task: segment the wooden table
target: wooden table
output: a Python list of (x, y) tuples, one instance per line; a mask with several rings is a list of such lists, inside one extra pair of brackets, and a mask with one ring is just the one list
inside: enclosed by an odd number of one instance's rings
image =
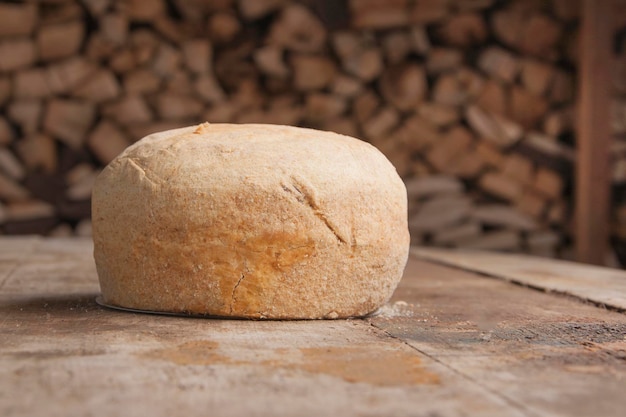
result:
[(33, 238), (0, 238), (0, 416), (219, 416), (458, 416), (462, 415), (525, 416), (626, 416), (626, 272), (516, 256), (415, 249), (403, 280), (391, 303), (377, 316), (366, 319), (327, 321), (255, 321), (200, 319), (120, 312), (100, 307), (94, 302), (99, 290), (89, 241)]

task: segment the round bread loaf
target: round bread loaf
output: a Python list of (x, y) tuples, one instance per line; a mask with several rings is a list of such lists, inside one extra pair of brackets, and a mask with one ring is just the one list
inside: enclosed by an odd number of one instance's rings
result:
[(94, 184), (92, 206), (94, 253), (104, 303), (115, 306), (152, 311), (237, 317), (283, 319), (340, 318), (367, 315), (388, 301), (400, 279), (407, 260), (409, 245), (406, 190), (394, 167), (376, 148), (357, 139), (333, 133), (278, 125), (204, 124), (198, 126), (167, 131), (147, 136), (128, 148), (105, 168)]

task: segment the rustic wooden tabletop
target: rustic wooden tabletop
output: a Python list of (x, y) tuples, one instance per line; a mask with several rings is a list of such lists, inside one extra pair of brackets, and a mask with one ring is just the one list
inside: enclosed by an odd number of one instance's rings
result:
[(94, 302), (99, 290), (89, 239), (0, 238), (0, 416), (218, 416), (459, 416), (463, 415), (578, 416), (626, 416), (626, 272), (518, 256), (414, 249), (402, 282), (390, 303), (376, 316), (365, 319), (326, 321), (254, 321), (203, 319), (121, 312), (101, 307)]

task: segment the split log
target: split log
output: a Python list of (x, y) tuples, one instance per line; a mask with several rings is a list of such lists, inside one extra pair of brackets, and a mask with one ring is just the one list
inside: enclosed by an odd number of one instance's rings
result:
[(409, 25), (409, 17), (407, 14), (407, 0), (394, 0), (390, 1), (370, 0), (350, 0), (349, 3), (352, 26), (359, 29), (385, 29)]
[(422, 233), (432, 233), (460, 223), (469, 217), (471, 213), (471, 201), (466, 197), (458, 195), (452, 196), (448, 195), (444, 195), (429, 200), (423, 203), (419, 208), (417, 212), (409, 221), (409, 228), (411, 232)]
[(56, 145), (51, 137), (41, 134), (36, 134), (25, 137), (16, 144), (18, 154), (28, 170), (33, 171), (41, 170), (46, 173), (52, 173), (56, 171), (57, 167), (57, 158)]
[(372, 91), (368, 89), (363, 92), (358, 96), (354, 99), (353, 104), (352, 112), (354, 117), (359, 124), (363, 124), (372, 117), (380, 105), (380, 100), (377, 94)]
[(465, 117), (474, 131), (482, 138), (501, 148), (506, 148), (512, 146), (522, 138), (523, 132), (520, 126), (495, 114), (490, 114), (482, 110), (476, 106), (468, 106), (466, 110)]
[(9, 177), (5, 175), (0, 172), (0, 199), (3, 199), (5, 201), (10, 201), (14, 202), (27, 200), (30, 196), (30, 192), (25, 188), (21, 185), (13, 180)]
[(212, 53), (212, 47), (208, 41), (201, 39), (195, 39), (184, 42), (182, 45), (182, 50), (184, 61), (186, 66), (192, 73), (199, 74), (203, 74), (209, 72), (211, 69)]
[(539, 168), (536, 173), (533, 183), (533, 188), (547, 197), (553, 200), (557, 200), (561, 197), (564, 184), (561, 176), (554, 171), (544, 168)]
[(383, 64), (382, 55), (377, 48), (368, 48), (355, 55), (350, 57), (343, 62), (343, 66), (346, 72), (356, 76), (365, 82), (371, 81), (378, 77), (384, 68)]
[(334, 77), (333, 83), (331, 87), (332, 92), (337, 95), (344, 97), (350, 98), (355, 96), (361, 92), (363, 88), (363, 84), (357, 79), (353, 77), (348, 76), (344, 74), (339, 74)]
[(546, 213), (547, 203), (546, 199), (531, 189), (526, 189), (515, 202), (515, 206), (519, 211), (528, 215), (535, 219), (543, 219)]
[(199, 116), (203, 110), (202, 102), (192, 97), (185, 95), (181, 95), (174, 93), (162, 93), (157, 97), (156, 102), (157, 112), (160, 118), (167, 120), (170, 119), (177, 120), (192, 119)]
[(437, 245), (457, 247), (462, 246), (464, 242), (475, 240), (482, 234), (482, 228), (477, 222), (467, 221), (461, 224), (439, 230), (435, 232), (432, 240)]
[(502, 48), (496, 47), (491, 47), (481, 53), (478, 62), (478, 66), (487, 74), (509, 83), (513, 82), (519, 71), (519, 64), (514, 55)]
[(416, 107), (419, 102), (423, 100), (427, 89), (426, 77), (423, 68), (414, 64), (405, 64), (387, 68), (380, 77), (379, 87), (382, 95), (387, 101), (401, 111), (406, 111), (411, 110)]
[(458, 160), (462, 158), (469, 150), (473, 142), (473, 136), (466, 128), (458, 126), (449, 131), (438, 141), (437, 145), (430, 149), (426, 155), (426, 159), (432, 166), (436, 168), (438, 172), (453, 174)]
[(419, 105), (417, 109), (418, 115), (422, 118), (429, 121), (433, 124), (439, 127), (446, 127), (457, 123), (460, 119), (460, 113), (457, 107), (428, 102), (424, 102)]
[(100, 32), (105, 40), (115, 45), (122, 45), (126, 43), (128, 37), (129, 27), (129, 21), (127, 15), (120, 13), (110, 13), (105, 15), (99, 20), (100, 24)]
[(165, 14), (166, 10), (166, 5), (164, 0), (128, 0), (126, 3), (126, 12), (131, 20), (142, 22), (150, 22), (155, 20), (159, 16)]
[(412, 41), (409, 32), (405, 31), (397, 30), (389, 33), (382, 38), (382, 47), (387, 61), (391, 64), (397, 64), (406, 60), (407, 56), (410, 54), (412, 47)]
[(282, 49), (273, 45), (269, 45), (257, 50), (254, 54), (254, 59), (257, 66), (263, 73), (275, 77), (284, 78), (290, 75), (290, 71), (284, 61)]
[(192, 84), (191, 75), (186, 71), (182, 68), (177, 68), (165, 81), (166, 85), (165, 92), (170, 93), (186, 96), (192, 96), (194, 92)]
[(553, 202), (549, 209), (548, 208), (548, 213), (547, 217), (551, 224), (556, 225), (563, 225), (565, 219), (568, 214), (566, 204), (562, 201), (557, 202)]
[(125, 73), (123, 79), (123, 89), (128, 94), (137, 94), (137, 95), (157, 92), (161, 86), (161, 78), (154, 74), (154, 72), (144, 68), (139, 68)]
[(173, 44), (180, 44), (187, 39), (191, 38), (193, 31), (192, 26), (189, 21), (183, 22), (174, 19), (167, 15), (163, 15), (157, 17), (152, 24), (156, 31)]
[(543, 125), (543, 130), (548, 136), (557, 137), (566, 133), (572, 132), (574, 128), (574, 110), (572, 106), (549, 113), (545, 118)]
[(551, 60), (558, 59), (558, 53), (556, 50), (556, 46), (563, 34), (563, 30), (559, 24), (551, 18), (544, 14), (534, 14), (524, 22), (524, 30), (520, 33), (519, 42), (519, 49), (523, 52), (527, 54)]
[(198, 78), (197, 78), (194, 84), (194, 91), (204, 102), (209, 103), (219, 103), (225, 100), (226, 96), (225, 92), (214, 77), (210, 75), (204, 75)]
[(43, 126), (47, 133), (51, 134), (72, 148), (77, 149), (82, 146), (85, 136), (92, 123), (95, 118), (95, 109), (93, 105), (81, 101), (61, 99), (54, 99), (48, 103), (45, 113)]
[(398, 112), (389, 107), (385, 107), (366, 121), (364, 123), (362, 128), (366, 138), (374, 141), (381, 138), (392, 130), (399, 122), (400, 118)]
[(52, 7), (40, 8), (39, 18), (38, 23), (40, 26), (44, 26), (58, 24), (75, 21), (81, 19), (83, 16), (83, 9), (78, 2), (70, 1), (54, 1), (50, 2)]
[(151, 68), (157, 75), (163, 78), (170, 77), (178, 69), (182, 62), (182, 55), (178, 50), (171, 46), (164, 43), (161, 43), (155, 53)]
[(434, 125), (427, 119), (418, 116), (414, 116), (407, 119), (394, 131), (392, 136), (393, 140), (397, 141), (403, 144), (408, 152), (422, 152), (426, 149), (439, 142), (442, 138), (442, 134), (435, 125)]
[(525, 17), (524, 13), (512, 7), (510, 7), (493, 14), (491, 24), (496, 38), (508, 46), (516, 48), (520, 41), (521, 34), (524, 33)]
[(99, 172), (92, 170), (89, 174), (77, 181), (68, 188), (65, 194), (69, 200), (87, 200), (91, 198), (91, 193), (95, 182)]
[(55, 60), (61, 58), (73, 56), (78, 52), (85, 34), (85, 28), (83, 22), (79, 21), (75, 21), (65, 23), (41, 27), (37, 34), (37, 46), (40, 59), (47, 61)]
[(332, 81), (336, 72), (336, 68), (334, 62), (327, 57), (319, 55), (307, 55), (299, 54), (292, 57), (290, 62), (294, 72), (294, 87), (299, 90), (306, 91), (323, 88), (329, 85)]
[(85, 99), (91, 102), (96, 103), (111, 100), (117, 97), (121, 94), (121, 88), (116, 78), (112, 72), (103, 68), (89, 76), (87, 80), (81, 84), (78, 88), (74, 90), (73, 95), (76, 97)]
[(79, 163), (67, 172), (64, 176), (65, 181), (68, 186), (73, 186), (81, 182), (94, 175), (96, 171), (91, 164), (87, 163)]
[(534, 168), (533, 163), (529, 159), (515, 154), (511, 154), (506, 159), (503, 166), (502, 173), (510, 178), (515, 180), (524, 185), (530, 184), (533, 178)]
[(419, 178), (413, 178), (406, 181), (407, 194), (409, 200), (420, 200), (426, 198), (430, 198), (442, 194), (462, 194), (465, 190), (463, 183), (454, 177), (441, 175), (434, 175), (429, 177)]
[(32, 34), (38, 19), (38, 6), (34, 3), (26, 3), (22, 4), (8, 3), (0, 3), (0, 37), (19, 36), (24, 36)]
[(426, 63), (426, 68), (429, 74), (438, 74), (444, 72), (453, 70), (458, 68), (462, 65), (464, 57), (462, 51), (457, 49), (436, 47), (437, 48), (431, 48), (428, 55)]
[(313, 53), (321, 51), (326, 41), (326, 30), (317, 17), (307, 8), (302, 5), (296, 4), (291, 4), (283, 9), (279, 17), (274, 23), (271, 28), (269, 38), (269, 42), (293, 51)]
[(10, 38), (5, 40), (0, 40), (0, 55), (3, 59), (0, 59), (0, 73), (3, 72), (18, 70), (31, 66), (36, 61), (36, 51), (34, 43), (30, 38)]
[(110, 162), (126, 148), (130, 143), (122, 131), (109, 121), (103, 120), (96, 127), (89, 136), (87, 140), (87, 144), (90, 149), (102, 164), (106, 165)]
[(48, 87), (53, 94), (62, 94), (67, 93), (76, 87), (92, 73), (98, 70), (96, 66), (82, 57), (72, 57), (53, 64), (47, 67), (46, 77)]
[(554, 71), (553, 67), (540, 61), (532, 59), (527, 59), (522, 62), (521, 69), (521, 79), (524, 86), (529, 92), (535, 95), (540, 96), (546, 93), (554, 77)]
[(99, 33), (95, 33), (88, 39), (84, 56), (86, 56), (90, 61), (94, 62), (103, 61), (109, 59), (114, 53), (116, 49), (116, 45), (111, 41), (105, 38), (103, 34)]
[(490, 113), (504, 116), (507, 114), (509, 99), (508, 89), (505, 89), (505, 84), (498, 80), (490, 79), (485, 82), (482, 90), (477, 98), (476, 103), (480, 108)]
[(150, 109), (147, 105), (142, 97), (137, 95), (128, 95), (121, 98), (112, 103), (108, 104), (102, 108), (103, 115), (108, 116), (123, 125), (140, 124), (144, 124), (151, 121), (153, 117)]
[(444, 43), (461, 47), (467, 47), (478, 44), (482, 44), (486, 39), (488, 35), (486, 24), (482, 15), (478, 13), (468, 13), (462, 14), (454, 15), (437, 28), (436, 33)]
[(484, 191), (500, 199), (512, 202), (517, 201), (522, 194), (523, 190), (522, 186), (517, 182), (501, 174), (494, 172), (489, 172), (480, 177), (479, 185)]
[(527, 231), (536, 230), (539, 226), (533, 219), (519, 212), (509, 205), (495, 204), (491, 205), (483, 205), (475, 207), (471, 212), (470, 217), (484, 225), (497, 227), (501, 227), (512, 230)]
[(22, 131), (22, 134), (30, 134), (39, 131), (42, 109), (42, 103), (38, 100), (16, 100), (11, 103), (8, 108), (8, 115), (10, 119), (18, 125)]
[(437, 78), (432, 94), (434, 102), (438, 104), (450, 106), (460, 106), (464, 104), (469, 100), (469, 92), (464, 88), (463, 81), (459, 79), (458, 74), (452, 73), (446, 73)]
[(91, 237), (92, 235), (92, 224), (91, 220), (85, 219), (86, 220), (82, 220), (77, 224), (75, 234), (80, 237)]
[(9, 177), (13, 179), (18, 181), (24, 178), (25, 172), (24, 168), (18, 159), (14, 155), (12, 152), (5, 148), (0, 148), (0, 171), (7, 175)]
[(474, 149), (468, 149), (467, 153), (456, 160), (453, 165), (449, 170), (450, 173), (462, 179), (471, 180), (476, 180), (482, 173), (485, 170), (486, 164), (481, 155)]
[(414, 3), (410, 13), (410, 19), (411, 23), (427, 24), (442, 21), (448, 14), (450, 5), (448, 0), (430, 0), (428, 1), (418, 1)]
[(233, 13), (224, 12), (214, 14), (209, 18), (207, 26), (208, 26), (209, 35), (212, 41), (219, 44), (224, 44), (232, 41), (235, 37), (242, 29), (242, 25)]
[(55, 209), (52, 205), (42, 201), (32, 200), (13, 202), (6, 205), (4, 211), (6, 223), (13, 222), (17, 222), (37, 219), (46, 218), (51, 218), (55, 217)]
[(21, 99), (42, 98), (51, 95), (51, 92), (47, 82), (45, 70), (40, 68), (31, 69), (20, 71), (16, 73), (14, 79), (13, 94), (16, 99)]
[[(53, 227), (46, 235), (46, 236), (58, 238), (68, 238), (74, 236), (74, 232), (71, 225), (67, 223), (62, 223)], [(90, 0), (85, 0), (88, 1)]]
[(514, 86), (511, 91), (511, 97), (509, 111), (511, 119), (528, 129), (535, 127), (545, 115), (548, 109), (548, 103), (544, 99), (529, 92), (525, 89), (520, 87)]
[(305, 102), (305, 119), (311, 122), (319, 124), (325, 120), (337, 117), (343, 114), (347, 106), (345, 99), (335, 95), (315, 92), (307, 95)]
[(502, 170), (502, 168), (505, 162), (505, 157), (496, 147), (485, 141), (478, 141), (475, 150), (477, 154), (485, 163), (487, 165), (498, 170)]
[(572, 148), (564, 144), (559, 143), (555, 138), (535, 132), (531, 132), (527, 134), (522, 142), (523, 146), (531, 149), (540, 154), (553, 159), (560, 165), (565, 161), (574, 161), (575, 157), (575, 153)]

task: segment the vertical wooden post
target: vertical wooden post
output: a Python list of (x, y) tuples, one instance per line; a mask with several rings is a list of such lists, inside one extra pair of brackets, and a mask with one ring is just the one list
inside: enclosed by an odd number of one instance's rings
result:
[(577, 146), (576, 193), (576, 245), (577, 259), (582, 262), (602, 264), (606, 253), (609, 233), (610, 167), (610, 92), (611, 78), (613, 21), (612, 17), (613, 7), (613, 0), (582, 0), (582, 25), (580, 37), (579, 87)]

